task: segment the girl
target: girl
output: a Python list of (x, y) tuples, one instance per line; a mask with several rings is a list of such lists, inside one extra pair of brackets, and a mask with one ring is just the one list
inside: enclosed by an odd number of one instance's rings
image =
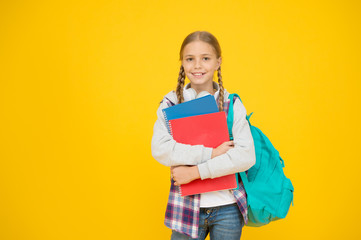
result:
[[(210, 94), (215, 97), (220, 111), (227, 110), (229, 103), (228, 99), (229, 93), (224, 89), (221, 74), (221, 50), (217, 40), (210, 32), (199, 31), (189, 34), (184, 40), (180, 50), (180, 59), (181, 63), (176, 92), (172, 91), (165, 96), (157, 112), (158, 119), (155, 123), (151, 146), (153, 157), (162, 164), (170, 167), (172, 176), (170, 190), (165, 219), (165, 225), (172, 229), (171, 239), (175, 240), (182, 239), (205, 239), (209, 232), (211, 240), (231, 240), (240, 239), (243, 225), (247, 223), (247, 205), (245, 191), (242, 182), (238, 190), (225, 190), (182, 197), (178, 191), (179, 185), (184, 184), (199, 178), (203, 179), (214, 178), (247, 170), (255, 164), (255, 153), (253, 140), (249, 125), (246, 119), (246, 110), (238, 98), (234, 104), (234, 124), (232, 130), (234, 140), (225, 142), (216, 148), (210, 148), (199, 145), (190, 145), (177, 143), (168, 132), (162, 110), (170, 106)], [(212, 80), (216, 70), (218, 74), (218, 84)], [(186, 76), (191, 81), (184, 87)]]

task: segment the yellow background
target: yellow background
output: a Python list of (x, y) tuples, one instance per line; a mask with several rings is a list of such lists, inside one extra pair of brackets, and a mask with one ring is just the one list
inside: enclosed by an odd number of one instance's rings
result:
[(285, 172), (295, 185), (294, 204), (286, 219), (274, 222), (261, 228), (244, 228), (243, 239), (361, 239), (359, 216), (361, 212), (359, 193), (360, 189), (360, 98), (361, 82), (360, 15), (361, 5), (358, 1), (239, 1), (107, 1), (1, 1), (0, 6), (0, 89), (1, 118), (0, 183), (0, 239), (48, 240), (79, 239), (169, 239), (170, 231), (162, 224), (169, 190), (169, 170), (151, 157), (150, 143), (158, 105), (164, 95), (175, 88), (180, 64), (178, 57), (180, 46), (186, 35), (197, 30), (206, 30), (217, 36), (223, 51), (222, 71), (225, 88), (230, 92), (236, 92), (241, 96), (248, 113), (254, 112), (251, 122), (263, 130), (281, 154), (286, 164)]

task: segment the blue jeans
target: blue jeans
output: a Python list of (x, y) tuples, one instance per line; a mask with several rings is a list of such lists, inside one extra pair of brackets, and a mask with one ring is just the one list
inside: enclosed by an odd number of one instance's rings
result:
[(238, 205), (236, 203), (217, 207), (205, 208), (200, 208), (200, 217), (198, 234), (198, 238), (191, 238), (188, 236), (172, 230), (171, 240), (204, 240), (207, 236), (210, 232), (210, 240), (237, 240), (241, 239), (242, 229), (244, 225), (243, 217), (241, 213), (238, 208)]

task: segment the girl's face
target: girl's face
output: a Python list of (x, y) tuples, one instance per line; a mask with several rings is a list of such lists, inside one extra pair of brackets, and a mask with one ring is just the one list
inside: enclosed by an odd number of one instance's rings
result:
[(221, 57), (217, 58), (216, 53), (213, 47), (209, 44), (205, 42), (201, 41), (193, 41), (185, 46), (183, 50), (183, 55), (182, 64), (184, 68), (185, 73), (191, 83), (191, 87), (198, 92), (203, 91), (213, 91), (213, 79), (214, 73), (219, 67), (221, 63)]

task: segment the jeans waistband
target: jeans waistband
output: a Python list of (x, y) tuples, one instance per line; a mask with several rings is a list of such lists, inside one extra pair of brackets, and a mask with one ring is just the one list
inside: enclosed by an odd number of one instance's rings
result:
[(215, 209), (219, 209), (221, 208), (234, 206), (238, 207), (237, 203), (230, 203), (232, 204), (220, 205), (222, 206), (207, 207), (201, 207), (200, 210), (204, 210)]

